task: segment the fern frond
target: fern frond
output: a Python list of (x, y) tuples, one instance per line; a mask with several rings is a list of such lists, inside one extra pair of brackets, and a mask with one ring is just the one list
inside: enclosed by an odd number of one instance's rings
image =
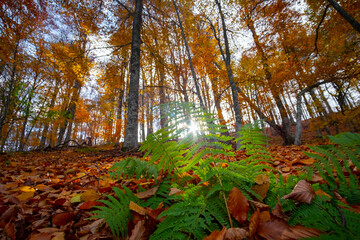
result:
[(113, 235), (118, 237), (121, 235), (124, 239), (127, 235), (127, 225), (131, 217), (132, 216), (128, 206), (129, 206), (130, 201), (138, 202), (138, 200), (128, 188), (124, 187), (124, 193), (120, 188), (114, 187), (113, 189), (118, 199), (110, 195), (106, 195), (109, 200), (98, 200), (107, 206), (97, 206), (93, 207), (98, 209), (91, 212), (97, 214), (91, 218), (103, 218), (108, 224)]
[(131, 178), (135, 176), (135, 179), (139, 179), (143, 178), (148, 180), (152, 178), (154, 178), (155, 182), (157, 181), (158, 172), (156, 166), (153, 164), (134, 157), (130, 157), (126, 159), (118, 162), (113, 165), (110, 169), (109, 175), (114, 179), (119, 179), (121, 176)]

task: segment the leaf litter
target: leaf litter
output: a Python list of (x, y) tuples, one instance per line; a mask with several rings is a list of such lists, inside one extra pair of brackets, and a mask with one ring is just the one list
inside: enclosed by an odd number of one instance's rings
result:
[[(113, 180), (108, 177), (107, 171), (114, 163), (135, 154), (125, 154), (115, 149), (86, 154), (72, 150), (64, 151), (20, 153), (1, 155), (0, 160), (2, 167), (0, 173), (0, 221), (0, 239), (71, 239), (114, 239), (104, 219), (92, 219), (92, 207), (102, 205), (97, 200), (106, 198), (106, 194), (113, 195), (112, 187), (128, 187), (141, 199), (150, 197), (156, 193), (158, 186), (153, 182), (147, 182), (140, 180), (128, 179)], [(298, 226), (290, 227), (287, 223), (288, 218), (284, 213), (279, 201), (270, 214), (270, 207), (265, 204), (247, 199), (239, 189), (234, 188), (230, 193), (228, 204), (231, 215), (245, 227), (239, 228), (232, 228), (215, 231), (205, 239), (243, 239), (252, 238), (256, 235), (266, 239), (295, 239), (320, 235), (319, 230)], [(312, 166), (315, 160), (306, 156), (302, 151), (311, 151), (305, 146), (276, 146), (268, 148), (274, 157), (273, 163), (266, 163), (280, 172), (285, 178), (292, 174), (299, 174), (304, 172), (304, 166)], [(154, 210), (150, 208), (144, 208), (131, 201), (129, 208), (135, 216), (128, 225), (130, 239), (147, 239), (162, 219), (157, 219), (160, 213), (165, 210), (161, 204)], [(307, 181), (301, 180), (295, 187), (291, 193), (283, 197), (301, 202), (310, 203), (316, 193)], [(269, 187), (269, 178), (265, 175), (259, 175), (255, 181), (254, 191), (264, 198)], [(247, 157), (244, 151), (237, 151), (233, 161), (243, 159)], [(248, 220), (249, 203), (256, 209)], [(140, 183), (147, 189), (139, 193), (135, 193)], [(181, 194), (181, 190), (172, 188), (170, 194)], [(318, 182), (324, 181), (319, 177), (312, 180)], [(135, 153), (136, 157), (141, 157), (140, 153)]]

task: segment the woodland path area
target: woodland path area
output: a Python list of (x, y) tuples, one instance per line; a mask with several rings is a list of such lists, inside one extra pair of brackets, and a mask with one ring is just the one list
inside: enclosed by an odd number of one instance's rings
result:
[[(127, 179), (113, 180), (109, 178), (107, 171), (114, 163), (129, 156), (141, 157), (141, 153), (126, 154), (113, 147), (98, 147), (94, 148), (76, 148), (69, 150), (42, 152), (10, 153), (0, 155), (1, 170), (0, 175), (0, 226), (3, 230), (0, 234), (0, 239), (112, 239), (112, 234), (103, 219), (89, 219), (93, 214), (90, 207), (101, 204), (95, 200), (106, 199), (105, 194), (113, 194), (112, 187), (121, 187), (126, 186), (136, 193), (139, 182), (144, 189), (151, 189), (154, 185), (154, 181)], [(305, 166), (312, 166), (315, 160), (305, 155), (302, 151), (309, 151), (308, 146), (273, 146), (268, 148), (275, 160), (270, 165), (282, 173), (284, 177), (300, 174)], [(244, 151), (238, 151), (231, 161), (236, 161), (247, 157)], [(313, 184), (322, 180), (321, 176), (315, 175)], [(360, 208), (356, 207), (359, 212)]]

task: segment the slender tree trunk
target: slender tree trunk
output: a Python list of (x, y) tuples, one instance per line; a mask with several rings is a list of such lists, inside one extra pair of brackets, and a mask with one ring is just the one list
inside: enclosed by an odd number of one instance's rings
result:
[(81, 83), (78, 79), (77, 81), (76, 79), (74, 87), (74, 91), (70, 104), (68, 111), (68, 114), (70, 118), (68, 120), (69, 122), (65, 139), (65, 142), (69, 142), (70, 139), (71, 141), (71, 136), (73, 124), (75, 117), (76, 110), (76, 106), (78, 102), (81, 90)]
[[(238, 90), (236, 84), (234, 80), (231, 64), (231, 57), (228, 39), (226, 26), (225, 19), (219, 0), (215, 0), (216, 5), (217, 4), (221, 20), (223, 32), (224, 41), (225, 45), (225, 53), (226, 55), (224, 60), (225, 62), (228, 77), (232, 93), (233, 102), (233, 106), (235, 115), (235, 130), (237, 134), (240, 131), (242, 123), (242, 118), (241, 114), (239, 101), (238, 96)], [(240, 144), (241, 143), (237, 142), (236, 149), (240, 149)]]
[(12, 102), (12, 97), (15, 85), (16, 78), (17, 64), (18, 49), (19, 45), (19, 40), (16, 44), (13, 54), (13, 65), (10, 78), (10, 83), (8, 89), (8, 93), (5, 99), (5, 104), (4, 104), (2, 113), (0, 117), (0, 139), (3, 143), (0, 151), (2, 152), (3, 151), (3, 147), (7, 137), (5, 135), (5, 138), (2, 136), (3, 128), (5, 124), (5, 121), (8, 115), (10, 106)]
[[(43, 131), (42, 132), (39, 149), (41, 149), (45, 147), (46, 139), (48, 134), (49, 124), (49, 120), (46, 120)], [(53, 94), (52, 94), (50, 103), (49, 107), (50, 111), (55, 105), (56, 98), (59, 90), (59, 85), (60, 81), (58, 80), (56, 80), (55, 87)]]
[(360, 33), (360, 23), (354, 19), (351, 15), (342, 8), (336, 1), (332, 0), (327, 0), (341, 16), (349, 23), (350, 23), (353, 28), (359, 33)]
[(132, 40), (131, 48), (130, 71), (130, 84), (129, 89), (127, 121), (125, 137), (123, 146), (124, 150), (128, 150), (133, 149), (138, 147), (138, 122), (139, 100), (139, 91), (140, 69), (141, 43), (141, 30), (142, 20), (143, 0), (135, 0), (135, 10), (133, 14)]
[(178, 9), (176, 5), (175, 0), (172, 0), (176, 13), (179, 25), (186, 50), (186, 51), (188, 58), (191, 72), (194, 82), (196, 90), (196, 93), (199, 99), (201, 108), (205, 111), (205, 108), (203, 100), (201, 94), (198, 81), (194, 68), (192, 61), (191, 53), (190, 50), (184, 31), (182, 23)]
[(265, 72), (265, 76), (270, 88), (270, 90), (275, 100), (276, 105), (280, 113), (282, 124), (280, 136), (282, 137), (284, 141), (284, 145), (290, 145), (294, 143), (294, 137), (291, 132), (291, 123), (289, 118), (285, 107), (281, 100), (280, 95), (275, 87), (271, 82), (272, 81), (272, 77), (271, 73), (269, 69), (268, 60), (263, 49), (261, 45), (257, 34), (255, 30), (254, 24), (250, 16), (248, 16), (247, 21), (247, 25), (249, 29), (252, 33), (255, 44), (258, 52), (261, 56), (261, 59), (263, 67)]

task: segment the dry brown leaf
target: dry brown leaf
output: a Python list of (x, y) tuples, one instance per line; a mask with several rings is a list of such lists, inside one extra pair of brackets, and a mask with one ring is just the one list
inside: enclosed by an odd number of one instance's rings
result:
[(297, 226), (290, 227), (284, 230), (281, 237), (282, 240), (293, 240), (307, 238), (311, 237), (318, 236), (324, 232), (321, 231), (316, 229), (304, 227), (305, 226), (295, 225)]
[(268, 240), (280, 239), (281, 236), (284, 230), (285, 230), (290, 227), (289, 226), (285, 221), (280, 220), (276, 219), (277, 220), (273, 220), (260, 224), (258, 228), (257, 233), (262, 237)]
[(88, 230), (93, 234), (94, 234), (98, 232), (100, 228), (105, 222), (106, 221), (102, 218), (100, 219), (99, 219), (95, 221), (88, 225), (84, 226), (85, 231), (86, 230)]
[(170, 188), (169, 196), (173, 195), (174, 194), (180, 194), (185, 193), (181, 190), (176, 188)]
[(147, 210), (144, 208), (138, 205), (132, 201), (130, 201), (129, 205), (129, 209), (133, 211), (139, 213), (137, 214), (143, 215), (147, 214)]
[(57, 226), (61, 226), (65, 225), (74, 219), (74, 218), (76, 214), (73, 212), (63, 212), (65, 213), (60, 213), (53, 216), (52, 219), (52, 223)]
[(248, 239), (249, 235), (249, 233), (246, 229), (242, 228), (229, 228), (228, 230), (227, 228), (224, 238), (224, 240), (237, 240)]
[(99, 193), (97, 193), (94, 189), (90, 189), (81, 194), (81, 200), (85, 202), (88, 201), (95, 201), (99, 199), (101, 197)]
[(12, 217), (12, 216), (16, 216), (17, 213), (19, 209), (16, 205), (12, 205), (1, 215), (0, 220), (0, 227), (5, 227), (5, 225), (9, 222)]
[(268, 175), (264, 173), (263, 174), (257, 175), (254, 180), (255, 183), (259, 185), (269, 182), (269, 178), (270, 179)]
[(261, 213), (260, 211), (259, 220), (260, 224), (267, 222), (271, 220), (271, 217), (269, 211), (262, 211)]
[(140, 199), (145, 199), (151, 197), (155, 195), (158, 189), (158, 186), (155, 187), (147, 190), (146, 191), (135, 194), (135, 196), (136, 196)]
[(52, 236), (51, 240), (65, 240), (65, 233), (63, 232), (56, 232), (52, 234)]
[(38, 234), (32, 235), (30, 239), (31, 240), (51, 240), (52, 236), (50, 233), (40, 233)]
[(282, 197), (282, 199), (290, 199), (295, 200), (299, 202), (310, 204), (315, 195), (314, 191), (311, 186), (308, 182), (304, 180), (300, 180), (296, 185), (291, 193)]
[(251, 200), (248, 200), (248, 202), (253, 204), (254, 206), (258, 208), (262, 211), (270, 209), (270, 206), (260, 202)]
[(277, 217), (286, 221), (290, 220), (289, 219), (289, 218), (284, 212), (281, 204), (278, 198), (278, 201), (273, 210), (272, 209), (272, 214)]
[(257, 208), (255, 212), (253, 213), (249, 219), (249, 232), (250, 238), (254, 238), (253, 237), (255, 234), (259, 224), (260, 218), (260, 210)]
[(15, 224), (11, 221), (7, 223), (4, 228), (4, 232), (13, 240), (17, 239), (16, 238), (16, 231)]
[(230, 213), (235, 219), (241, 223), (244, 223), (247, 219), (247, 217), (249, 209), (249, 205), (248, 201), (241, 191), (238, 189), (234, 187), (230, 192), (228, 201), (228, 205)]
[(86, 202), (85, 202), (79, 205), (78, 208), (83, 210), (87, 210), (92, 208), (92, 207), (100, 205), (102, 203), (95, 201), (88, 201)]
[(224, 240), (226, 232), (226, 228), (224, 226), (223, 229), (220, 231), (216, 230), (214, 231), (208, 236), (202, 239), (205, 240)]
[(142, 221), (138, 221), (131, 233), (129, 240), (144, 240), (148, 239), (149, 236), (146, 236), (145, 231), (146, 233), (145, 224), (145, 220), (140, 220)]
[(269, 189), (270, 183), (269, 182), (259, 185), (254, 185), (251, 189), (256, 193), (260, 195), (262, 199), (260, 200), (263, 200), (266, 196)]

